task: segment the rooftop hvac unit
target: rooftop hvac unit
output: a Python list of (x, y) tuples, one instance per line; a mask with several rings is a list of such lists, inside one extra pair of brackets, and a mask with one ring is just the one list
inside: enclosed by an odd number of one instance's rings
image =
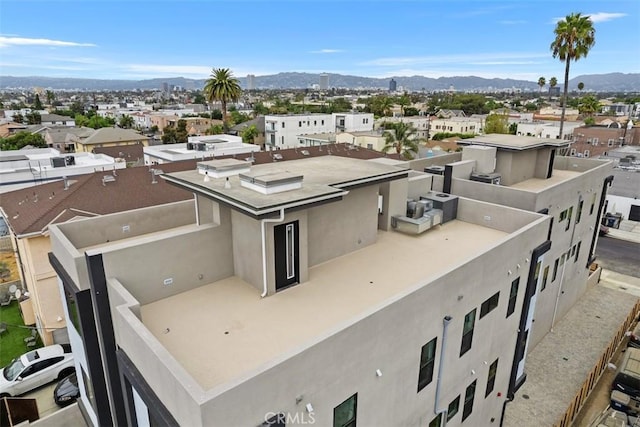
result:
[(75, 157), (73, 156), (66, 156), (65, 159), (65, 165), (67, 166), (71, 166), (75, 165)]
[(194, 143), (194, 149), (197, 151), (206, 151), (206, 145), (203, 143)]
[(424, 168), (424, 172), (437, 175), (444, 175), (445, 168), (442, 166), (433, 165)]
[(429, 193), (423, 196), (419, 196), (421, 200), (431, 200), (433, 203), (433, 210), (438, 209), (442, 211), (441, 221), (443, 224), (449, 221), (456, 219), (457, 215), (458, 201), (458, 197), (450, 194), (433, 192), (429, 192)]
[(480, 182), (499, 185), (500, 181), (501, 175), (497, 173), (484, 174), (472, 173), (470, 177), (470, 180)]
[(64, 167), (66, 166), (65, 158), (63, 157), (52, 157), (51, 159), (51, 163), (53, 168)]
[(187, 142), (186, 145), (186, 149), (189, 150), (194, 150), (194, 144), (190, 142)]

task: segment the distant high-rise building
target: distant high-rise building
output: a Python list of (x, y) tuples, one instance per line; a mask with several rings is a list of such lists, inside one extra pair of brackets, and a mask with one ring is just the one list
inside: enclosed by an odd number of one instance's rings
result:
[(251, 74), (248, 74), (246, 80), (246, 86), (247, 90), (251, 90), (255, 89), (255, 75)]
[(392, 78), (389, 83), (389, 92), (395, 92), (397, 88), (397, 82)]
[(329, 75), (325, 73), (319, 75), (319, 86), (320, 90), (327, 90), (329, 86)]

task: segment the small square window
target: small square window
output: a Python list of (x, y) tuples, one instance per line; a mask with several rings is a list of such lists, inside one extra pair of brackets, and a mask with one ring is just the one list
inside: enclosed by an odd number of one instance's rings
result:
[(499, 298), (499, 292), (497, 292), (488, 299), (482, 303), (481, 308), (480, 315), (480, 319), (481, 319), (490, 312), (498, 306)]

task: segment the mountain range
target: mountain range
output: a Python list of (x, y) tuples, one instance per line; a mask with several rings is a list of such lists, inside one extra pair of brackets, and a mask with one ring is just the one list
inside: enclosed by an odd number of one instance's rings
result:
[[(161, 90), (164, 83), (190, 90), (203, 88), (206, 79), (192, 79), (181, 77), (160, 78), (141, 80), (112, 80), (75, 78), (41, 77), (37, 76), (27, 77), (0, 76), (0, 89), (27, 89), (35, 87), (57, 90), (84, 90), (89, 91), (112, 90)], [(534, 91), (540, 90), (536, 81), (497, 78), (489, 79), (472, 76), (430, 78), (422, 76), (400, 76), (392, 78), (396, 81), (398, 88), (415, 91), (419, 90), (432, 91), (453, 89), (457, 91), (483, 91), (516, 89)], [(584, 82), (584, 91), (609, 92), (640, 92), (640, 73), (610, 73), (604, 74), (580, 75), (569, 80), (569, 90), (576, 90), (579, 82)], [(293, 72), (284, 72), (271, 75), (255, 76), (254, 83), (256, 89), (299, 89), (308, 88), (319, 84), (321, 74)], [(362, 88), (388, 89), (391, 78), (377, 78), (336, 74), (328, 74), (329, 87), (353, 89)], [(238, 78), (243, 89), (247, 87), (247, 77)]]

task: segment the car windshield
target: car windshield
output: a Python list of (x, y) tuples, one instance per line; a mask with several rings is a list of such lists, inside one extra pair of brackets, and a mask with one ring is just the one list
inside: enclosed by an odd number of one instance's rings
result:
[(9, 381), (13, 381), (20, 373), (24, 368), (24, 366), (20, 359), (21, 358), (15, 358), (9, 365), (5, 367), (3, 372), (5, 379)]

